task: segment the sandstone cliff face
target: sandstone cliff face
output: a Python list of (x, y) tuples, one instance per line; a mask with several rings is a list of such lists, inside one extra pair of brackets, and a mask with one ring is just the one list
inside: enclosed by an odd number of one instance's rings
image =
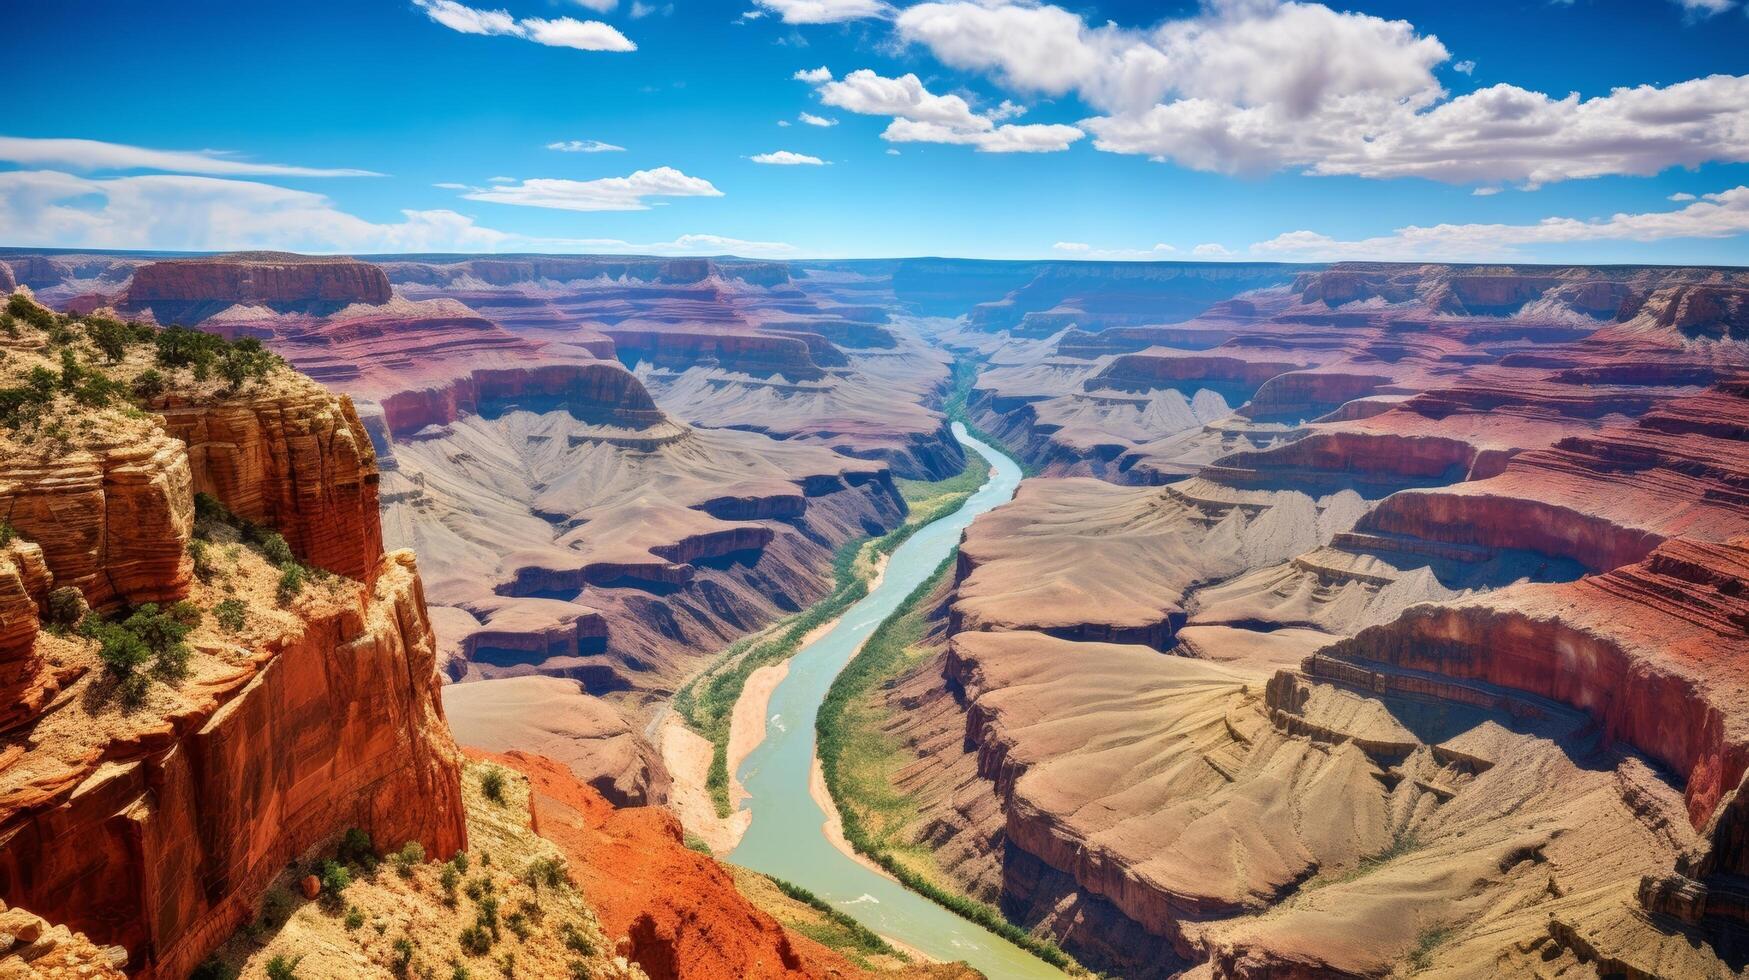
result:
[(239, 516), (276, 527), (303, 560), (349, 578), (364, 579), (374, 572), (382, 546), (378, 501), (378, 473), (375, 452), (349, 398), (333, 396), (313, 385), (298, 385), (293, 391), (276, 396), (215, 404), (191, 404), (175, 397), (160, 400), (152, 409), (162, 417), (168, 434), (186, 444), (194, 491), (213, 494)]
[(522, 368), (476, 369), (463, 378), (442, 386), (397, 392), (384, 398), (381, 404), (389, 430), (396, 436), (412, 435), (427, 426), (448, 424), (467, 414), (495, 414), (514, 407), (538, 412), (560, 407), (579, 420), (642, 429), (661, 424), (666, 419), (637, 378), (613, 362), (535, 365)]
[(122, 603), (171, 601), (186, 594), (193, 570), (186, 551), (193, 525), (192, 494), (194, 482), (189, 460), (180, 443), (154, 430), (127, 442), (98, 442), (57, 458), (17, 458), (0, 467), (0, 514), (17, 532), (38, 545), (58, 584), (80, 588), (93, 606), (112, 607)]
[(351, 303), (382, 304), (392, 295), (387, 277), (379, 267), (352, 259), (311, 257), (278, 253), (243, 253), (238, 255), (156, 262), (137, 269), (121, 305), (125, 310), (151, 310), (161, 323), (194, 322), (234, 304), (264, 306), (281, 311), (317, 307), (339, 308)]
[(418, 840), (432, 853), (446, 855), (465, 845), (457, 779), (459, 759), (442, 720), (431, 635), (412, 555), (401, 551), (381, 558), (374, 586), (361, 591), (355, 604), (309, 620), (300, 632), (253, 654), (248, 664), (202, 688), (184, 713), (0, 795), (0, 893), (129, 952), (136, 977), (180, 977), (251, 915), (264, 887), (291, 858), (349, 826), (364, 829), (379, 843)]
[[(54, 396), (20, 425), (0, 430), (9, 450), (0, 461), (0, 499), (9, 537), (0, 551), (0, 771), (0, 898), (121, 948), (134, 977), (182, 978), (223, 938), (252, 917), (264, 887), (293, 857), (353, 826), (388, 848), (413, 839), (440, 856), (465, 845), (458, 781), (460, 758), (444, 724), (423, 589), (411, 553), (382, 554), (373, 451), (350, 404), (275, 366), (236, 391), (167, 371), (180, 396), (161, 400), (152, 414)], [(41, 629), (53, 588), (75, 588), (102, 613), (185, 599), (176, 614), (190, 631), (180, 666), (161, 657), (136, 697), (125, 696), (98, 652), (101, 632)], [(236, 514), (278, 527), (299, 557), (347, 576), (314, 579), (296, 596), (273, 597), (280, 570), (248, 547), (208, 541), (202, 579), (189, 555), (196, 491), (213, 493)], [(71, 342), (24, 336), (6, 361), (10, 371), (56, 344), (80, 357), (78, 326)], [(122, 389), (152, 358), (136, 346), (107, 368)], [(232, 623), (218, 608), (233, 599), (243, 614)]]

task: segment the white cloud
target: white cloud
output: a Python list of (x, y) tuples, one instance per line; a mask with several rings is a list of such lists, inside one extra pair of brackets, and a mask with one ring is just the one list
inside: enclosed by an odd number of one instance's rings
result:
[(776, 122), (777, 126), (781, 128), (787, 128), (791, 126), (791, 123), (787, 120), (781, 119)]
[(886, 16), (890, 13), (891, 8), (881, 0), (754, 0), (759, 6), (779, 16), (783, 22), (791, 24), (823, 24)]
[(576, 4), (597, 13), (605, 14), (610, 12), (617, 7), (618, 0), (571, 0)]
[(1466, 59), (1457, 62), (1453, 64), (1453, 70), (1465, 75), (1472, 75), (1477, 65), (1474, 60)]
[(371, 222), (340, 210), (326, 196), (252, 181), (181, 175), (132, 176), (94, 179), (55, 171), (14, 171), (0, 173), (0, 239), (16, 246), (207, 251), (270, 249), (325, 253), (550, 251), (646, 254), (710, 254), (784, 255), (796, 252), (794, 245), (705, 234), (682, 235), (668, 242), (636, 243), (615, 239), (572, 239), (532, 237), (479, 226), (471, 218), (449, 210), (403, 211), (400, 222)]
[(1735, 0), (1671, 0), (1681, 7), (1689, 18), (1696, 20), (1709, 18), (1732, 9), (1737, 5)]
[(511, 184), (518, 183), (518, 179), (507, 176), (493, 176), (488, 178), (488, 183), (497, 184)]
[(792, 79), (813, 84), (831, 81), (834, 74), (827, 68), (822, 66), (817, 68), (797, 71), (792, 75)]
[[(894, 117), (881, 136), (890, 142), (932, 142), (974, 146), (984, 152), (1046, 152), (1063, 150), (1084, 135), (1077, 127), (1059, 124), (999, 125), (992, 114), (978, 114), (962, 96), (931, 94), (916, 75), (910, 73), (894, 78), (883, 77), (868, 69), (858, 69), (841, 80), (817, 82), (816, 89), (822, 103), (856, 113)], [(1006, 103), (996, 111), (1004, 118), (1013, 116), (1012, 103)]]
[(758, 154), (750, 157), (751, 161), (761, 164), (791, 166), (798, 165), (807, 165), (818, 166), (828, 163), (818, 157), (785, 150), (771, 152)]
[(1668, 196), (1668, 200), (1675, 202), (1688, 202), (1696, 200), (1696, 195), (1685, 192), (1677, 192)]
[(1347, 242), (1307, 230), (1294, 231), (1250, 246), (1255, 255), (1320, 260), (1356, 259), (1468, 261), (1520, 258), (1523, 247), (1609, 240), (1647, 242), (1678, 238), (1725, 238), (1749, 233), (1749, 187), (1741, 186), (1715, 194), (1708, 194), (1676, 211), (1617, 214), (1607, 219), (1584, 220), (1554, 216), (1529, 225), (1493, 224), (1444, 224), (1428, 227), (1410, 225), (1385, 236)]
[(1209, 258), (1223, 258), (1232, 256), (1234, 253), (1219, 243), (1202, 243), (1192, 248), (1192, 255)]
[(547, 149), (563, 152), (576, 153), (623, 152), (625, 147), (596, 140), (589, 140), (574, 140), (554, 142), (546, 145)]
[(1472, 190), (1471, 195), (1481, 197), (1492, 196), (1501, 192), (1502, 188), (1495, 186), (1479, 186)]
[(901, 155), (901, 151), (895, 148), (889, 148), (885, 151), (887, 155), (896, 156)]
[(664, 16), (670, 16), (673, 11), (673, 3), (664, 4), (659, 7), (655, 4), (645, 3), (640, 0), (634, 0), (628, 12), (633, 19), (640, 19), (655, 13), (660, 13)]
[(801, 112), (798, 117), (800, 121), (808, 125), (822, 128), (835, 126), (838, 124), (838, 120), (821, 116), (806, 112)]
[(435, 22), (460, 33), (517, 37), (547, 46), (564, 47), (588, 51), (628, 52), (636, 50), (636, 45), (615, 28), (600, 21), (580, 21), (570, 17), (517, 19), (505, 10), (483, 10), (467, 6), (454, 0), (412, 0)]
[(1087, 243), (1080, 242), (1060, 241), (1053, 245), (1053, 250), (1078, 258), (1108, 260), (1159, 260), (1174, 254), (1178, 251), (1174, 246), (1160, 242), (1147, 249), (1095, 247)]
[(463, 190), (467, 189), (467, 185), (461, 183), (451, 182), (434, 183), (432, 186), (440, 189), (455, 190)]
[(229, 151), (207, 150), (182, 151), (153, 149), (86, 139), (36, 138), (0, 136), (0, 160), (33, 167), (58, 166), (82, 172), (114, 170), (148, 170), (220, 176), (347, 177), (381, 175), (367, 170), (316, 168), (269, 163), (255, 163), (239, 159)]
[(529, 179), (497, 186), (473, 188), (462, 196), (469, 200), (582, 212), (648, 210), (652, 205), (644, 199), (651, 197), (719, 197), (724, 196), (709, 181), (689, 176), (674, 168), (660, 167), (638, 171), (628, 176), (582, 181), (563, 179)]
[[(898, 15), (895, 29), (902, 40), (924, 46), (951, 67), (985, 72), (1016, 92), (1077, 95), (1100, 113), (1080, 122), (1101, 150), (1147, 156), (1196, 169), (1233, 173), (1264, 173), (1288, 167), (1316, 174), (1390, 178), (1412, 176), (1457, 183), (1515, 181), (1530, 186), (1609, 174), (1643, 175), (1712, 161), (1749, 162), (1749, 76), (1716, 75), (1661, 87), (1642, 85), (1587, 99), (1555, 96), (1503, 84), (1452, 98), (1433, 72), (1451, 56), (1443, 44), (1402, 21), (1285, 0), (1206, 0), (1199, 12), (1143, 30), (1091, 24), (1075, 13), (1050, 4), (948, 0), (915, 4)], [(1690, 0), (1705, 9), (1723, 0)]]

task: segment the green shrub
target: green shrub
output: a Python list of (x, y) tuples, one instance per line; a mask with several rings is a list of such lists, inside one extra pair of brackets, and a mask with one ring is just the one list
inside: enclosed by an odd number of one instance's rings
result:
[(340, 861), (366, 868), (373, 867), (377, 860), (374, 844), (368, 833), (356, 826), (345, 830), (337, 849), (337, 856)]
[(499, 968), (501, 975), (507, 978), (512, 978), (516, 976), (515, 958), (514, 953), (507, 952), (502, 955), (499, 961)]
[(75, 352), (70, 349), (63, 349), (60, 353), (61, 370), (58, 382), (60, 389), (69, 393), (75, 391), (87, 376), (87, 371), (78, 362)]
[(247, 609), (245, 604), (237, 598), (227, 598), (216, 605), (213, 610), (215, 618), (221, 628), (233, 633), (241, 631), (246, 626), (247, 616)]
[(213, 957), (209, 957), (196, 967), (189, 976), (189, 980), (237, 980), (239, 973), (239, 969)]
[(17, 536), (17, 532), (9, 522), (0, 521), (0, 548), (9, 545)]
[(472, 956), (480, 956), (490, 951), (493, 942), (490, 932), (479, 924), (475, 923), (463, 929), (459, 936), (459, 944), (462, 950)]
[(217, 568), (212, 559), (209, 543), (205, 540), (198, 538), (194, 538), (189, 541), (188, 549), (194, 573), (197, 578), (204, 582), (211, 580), (217, 572)]
[(70, 585), (52, 589), (47, 598), (46, 609), (49, 622), (54, 625), (66, 627), (78, 623), (90, 610), (81, 590)]
[(344, 920), (344, 927), (349, 931), (358, 929), (363, 926), (365, 919), (363, 912), (354, 905), (347, 910)]
[(296, 556), (282, 535), (276, 532), (271, 532), (262, 537), (260, 544), (260, 549), (263, 555), (271, 564), (282, 565), (296, 561)]
[(410, 878), (415, 867), (424, 862), (425, 856), (422, 844), (417, 841), (408, 841), (392, 858), (397, 874), (404, 878)]
[(446, 904), (454, 905), (456, 900), (456, 890), (460, 880), (460, 873), (453, 864), (447, 863), (443, 866), (440, 876), (440, 885), (444, 892)]
[(467, 967), (458, 960), (452, 963), (451, 980), (470, 980), (471, 974)]
[(522, 911), (515, 911), (508, 914), (505, 918), (505, 925), (518, 940), (526, 940), (532, 931), (527, 917)]
[(452, 858), (450, 863), (454, 865), (458, 872), (465, 873), (469, 868), (469, 857), (466, 851), (458, 851)]
[(407, 977), (415, 952), (415, 948), (410, 938), (403, 936), (395, 941), (393, 945), (394, 955), (391, 961), (391, 969), (396, 977)]
[(482, 791), (486, 798), (495, 803), (501, 804), (505, 801), (503, 793), (505, 782), (505, 777), (503, 771), (497, 767), (488, 767), (481, 773), (480, 782)]
[(101, 317), (88, 317), (83, 321), (87, 336), (111, 364), (117, 363), (124, 359), (131, 338), (129, 329), (121, 322)]
[(297, 980), (296, 968), (303, 956), (299, 956), (288, 959), (282, 955), (276, 955), (269, 960), (266, 969), (268, 980)]
[(532, 889), (538, 892), (541, 887), (558, 888), (567, 883), (569, 879), (568, 872), (563, 858), (551, 857), (545, 857), (531, 860), (524, 872), (523, 880)]
[(560, 931), (560, 938), (566, 948), (574, 952), (587, 956), (592, 955), (595, 951), (594, 945), (579, 927), (573, 923), (567, 922), (562, 925)]
[(148, 401), (163, 395), (168, 388), (168, 382), (164, 375), (155, 369), (147, 369), (135, 377), (132, 383), (131, 389), (134, 396), (143, 401)]
[(571, 980), (592, 980), (593, 971), (585, 961), (577, 959), (573, 959), (568, 962), (568, 972)]
[(281, 575), (277, 585), (276, 596), (281, 605), (288, 604), (302, 593), (308, 574), (304, 567), (294, 562), (289, 562), (281, 566)]
[(352, 881), (351, 873), (345, 864), (330, 860), (323, 863), (319, 877), (321, 884), (321, 898), (323, 905), (332, 908), (340, 907), (343, 893), (350, 885)]
[(9, 298), (6, 308), (7, 313), (42, 330), (53, 330), (58, 324), (56, 316), (49, 310), (39, 305), (21, 293), (13, 293)]

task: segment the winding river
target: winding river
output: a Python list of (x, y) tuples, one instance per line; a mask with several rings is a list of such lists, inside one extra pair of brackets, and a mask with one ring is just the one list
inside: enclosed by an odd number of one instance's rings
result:
[(1018, 947), (943, 908), (843, 854), (823, 834), (825, 815), (809, 793), (817, 711), (835, 678), (860, 645), (954, 549), (964, 528), (977, 516), (1012, 498), (1022, 474), (1009, 457), (972, 438), (957, 421), (952, 427), (956, 439), (988, 460), (996, 473), (959, 510), (920, 529), (891, 555), (881, 585), (849, 609), (832, 629), (793, 656), (788, 674), (772, 694), (766, 740), (747, 757), (736, 775), (750, 794), (751, 826), (729, 858), (735, 863), (797, 883), (881, 933), (938, 960), (964, 960), (993, 979), (1062, 977), (1061, 973)]

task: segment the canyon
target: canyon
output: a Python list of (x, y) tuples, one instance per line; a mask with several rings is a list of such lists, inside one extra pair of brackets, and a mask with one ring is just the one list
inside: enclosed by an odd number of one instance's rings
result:
[[(222, 396), (217, 382), (165, 394), (60, 452), (21, 446), (6, 463), (0, 497), (11, 529), (0, 566), (0, 738), (0, 899), (125, 951), (132, 975), (181, 975), (235, 928), (284, 863), (349, 826), (443, 859), (464, 846), (458, 741), (528, 778), (533, 819), (596, 888), (647, 881), (655, 904), (605, 897), (595, 912), (648, 975), (705, 976), (771, 958), (802, 976), (858, 971), (754, 909), (705, 928), (735, 935), (724, 966), (697, 939), (698, 895), (741, 909), (735, 884), (661, 807), (682, 791), (657, 740), (671, 697), (726, 649), (831, 593), (836, 553), (905, 521), (904, 485), (956, 476), (968, 463), (949, 421), (958, 416), (1037, 474), (969, 526), (928, 610), (916, 663), (871, 689), (866, 703), (900, 764), (885, 776), (913, 809), (903, 834), (941, 880), (1097, 970), (1130, 976), (1739, 976), (1749, 961), (1749, 369), (1749, 272), (1721, 268), (691, 259), (575, 256), (159, 256), (1, 252), (0, 270), (51, 307), (259, 341), (302, 373)], [(83, 717), (105, 677), (78, 635), (46, 627), (50, 592), (70, 584), (99, 613), (186, 600), (210, 609), (226, 594), (196, 572), (197, 492), (280, 534), (298, 560), (331, 576), (289, 612), (268, 598), (245, 641), (200, 625), (189, 680), (151, 687), (145, 710)], [(245, 548), (231, 585), (265, 597), (274, 571)], [(8, 371), (44, 357), (30, 334)]]

